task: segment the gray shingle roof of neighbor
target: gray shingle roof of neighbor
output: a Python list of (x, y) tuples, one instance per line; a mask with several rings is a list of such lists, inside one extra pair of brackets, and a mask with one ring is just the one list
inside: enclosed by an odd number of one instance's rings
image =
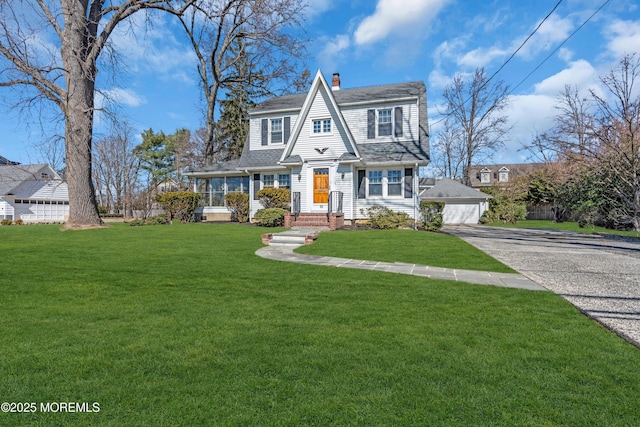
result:
[(38, 173), (44, 168), (48, 166), (44, 164), (34, 164), (32, 165), (8, 165), (0, 167), (0, 196), (10, 194), (13, 190), (24, 182), (39, 179)]
[(466, 186), (456, 181), (444, 178), (436, 182), (435, 186), (423, 192), (421, 196), (424, 199), (454, 198), (465, 199), (490, 199), (492, 196)]
[(9, 165), (18, 165), (21, 163), (11, 161), (6, 158), (2, 156), (0, 156), (0, 166)]

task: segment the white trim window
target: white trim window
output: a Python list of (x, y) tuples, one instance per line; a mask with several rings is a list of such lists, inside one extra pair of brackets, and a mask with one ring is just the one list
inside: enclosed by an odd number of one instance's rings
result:
[(486, 183), (490, 183), (491, 181), (491, 171), (487, 169), (483, 169), (480, 173), (480, 179), (481, 183), (485, 184)]
[(403, 182), (403, 170), (387, 170), (387, 196), (402, 196)]
[(403, 125), (405, 122), (403, 119), (403, 106), (389, 107), (391, 106), (383, 108), (367, 110), (367, 139), (374, 139), (380, 137), (388, 138), (389, 137), (398, 138), (403, 137), (404, 132)]
[(404, 196), (404, 186), (405, 180), (404, 171), (401, 169), (384, 169), (380, 170), (368, 170), (366, 174), (367, 178), (366, 195), (363, 193), (359, 198), (365, 197), (370, 198), (383, 197), (396, 198)]
[(502, 167), (499, 171), (498, 178), (499, 182), (508, 182), (509, 178), (509, 169), (505, 168), (507, 167)]
[(279, 174), (278, 177), (278, 188), (285, 188), (290, 189), (291, 185), (290, 178), (290, 174)]
[(383, 196), (383, 183), (382, 170), (369, 170), (368, 173), (368, 197)]
[(262, 176), (262, 180), (263, 188), (274, 188), (275, 186), (275, 178), (274, 174), (265, 174)]
[(312, 135), (332, 134), (332, 126), (331, 119), (330, 118), (326, 119), (312, 119)]
[(386, 108), (377, 110), (378, 120), (378, 136), (392, 136), (392, 108)]
[(279, 144), (283, 143), (283, 118), (277, 118), (275, 119), (270, 119), (270, 135), (272, 144)]

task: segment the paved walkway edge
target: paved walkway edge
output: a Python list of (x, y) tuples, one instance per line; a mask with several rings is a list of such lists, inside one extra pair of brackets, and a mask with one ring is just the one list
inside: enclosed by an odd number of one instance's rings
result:
[(381, 262), (314, 255), (298, 254), (292, 251), (302, 245), (296, 244), (280, 244), (265, 246), (256, 251), (256, 255), (267, 259), (306, 264), (381, 271), (425, 277), (432, 279), (450, 280), (485, 285), (540, 291), (548, 291), (544, 287), (520, 274), (500, 273), (469, 270), (451, 269), (414, 264)]

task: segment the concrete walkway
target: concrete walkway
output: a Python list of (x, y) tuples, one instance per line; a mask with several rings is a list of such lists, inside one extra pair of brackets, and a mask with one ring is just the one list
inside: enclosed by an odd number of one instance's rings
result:
[[(381, 262), (333, 257), (298, 254), (292, 251), (303, 244), (300, 243), (276, 243), (257, 249), (256, 254), (264, 258), (281, 261), (317, 265), (370, 270), (412, 275), (435, 279), (458, 281), (486, 285), (541, 291), (547, 290), (535, 282), (520, 274), (499, 273), (434, 267), (414, 264)], [(283, 233), (289, 242), (297, 235), (302, 236), (315, 232), (312, 230), (297, 230), (293, 229)]]

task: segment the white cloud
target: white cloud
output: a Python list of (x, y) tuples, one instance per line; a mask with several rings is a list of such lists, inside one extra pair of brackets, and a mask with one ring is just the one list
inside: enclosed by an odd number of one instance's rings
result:
[[(518, 55), (530, 58), (539, 52), (551, 50), (559, 43), (563, 41), (567, 38), (574, 27), (573, 22), (568, 18), (561, 18), (556, 14), (552, 14), (540, 27), (527, 43), (523, 46)], [(523, 39), (515, 41), (509, 50), (515, 50), (525, 40)], [(532, 29), (537, 27), (540, 23), (538, 21)]]
[(581, 90), (586, 90), (597, 85), (598, 79), (598, 72), (587, 60), (578, 60), (570, 63), (570, 66), (547, 78), (535, 85), (535, 92), (538, 94), (556, 96), (563, 91), (566, 85), (576, 86)]
[(640, 21), (631, 21), (617, 20), (613, 22), (606, 28), (605, 33), (609, 40), (607, 48), (617, 60), (618, 59), (625, 55), (638, 51), (640, 46)]
[(317, 60), (320, 65), (320, 68), (328, 71), (335, 70), (338, 65), (344, 57), (344, 52), (349, 48), (351, 44), (349, 36), (344, 34), (340, 34), (331, 39), (323, 39), (319, 42), (324, 45), (317, 56)]
[(307, 17), (314, 17), (323, 13), (333, 8), (334, 6), (334, 0), (308, 0), (307, 3), (306, 13)]
[(495, 59), (503, 57), (507, 55), (509, 52), (497, 47), (493, 47), (489, 48), (479, 48), (468, 52), (457, 59), (457, 65), (472, 68), (484, 67)]
[(451, 0), (379, 0), (374, 14), (367, 17), (363, 20), (355, 31), (354, 38), (356, 45), (363, 45), (375, 42), (386, 38), (388, 35), (400, 32), (404, 34), (408, 31), (415, 31), (419, 28), (425, 27), (440, 11)]
[(96, 106), (103, 106), (106, 102), (118, 105), (122, 105), (130, 107), (137, 107), (146, 103), (146, 99), (144, 97), (137, 94), (133, 91), (129, 89), (116, 88), (107, 90), (96, 93)]
[[(157, 15), (147, 15), (143, 13), (135, 14), (117, 28), (112, 34), (110, 40), (116, 52), (124, 58), (128, 70), (134, 73), (151, 73), (165, 79), (177, 79), (190, 84), (194, 83), (193, 78), (187, 78), (187, 70), (195, 70), (196, 57), (191, 46), (178, 40), (172, 30), (173, 28), (167, 18)], [(175, 31), (183, 31), (179, 29)]]

